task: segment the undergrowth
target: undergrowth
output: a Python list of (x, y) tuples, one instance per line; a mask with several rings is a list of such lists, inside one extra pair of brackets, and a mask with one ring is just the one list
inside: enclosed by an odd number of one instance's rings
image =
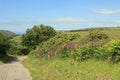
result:
[(118, 40), (110, 40), (108, 36), (102, 32), (96, 31), (90, 31), (90, 33), (86, 36), (81, 38), (81, 35), (78, 33), (73, 34), (67, 33), (63, 33), (59, 34), (47, 41), (40, 44), (36, 49), (37, 50), (31, 51), (32, 52), (28, 55), (32, 57), (35, 56), (41, 58), (47, 57), (45, 58), (50, 58), (58, 56), (62, 58), (71, 58), (78, 61), (83, 61), (85, 60), (94, 58), (106, 60), (113, 62), (119, 62), (120, 60), (120, 41)]

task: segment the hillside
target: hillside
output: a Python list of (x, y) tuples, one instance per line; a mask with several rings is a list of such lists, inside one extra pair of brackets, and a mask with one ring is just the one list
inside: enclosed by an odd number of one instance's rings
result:
[(89, 31), (94, 30), (98, 30), (102, 31), (107, 34), (110, 38), (110, 39), (115, 40), (120, 40), (120, 35), (119, 37), (120, 31), (120, 27), (104, 27), (102, 28), (89, 28), (76, 30), (67, 31), (67, 32), (74, 33), (78, 33), (82, 35), (85, 35), (89, 33)]
[[(119, 80), (120, 78), (119, 71), (120, 73), (120, 67), (119, 69), (120, 63), (120, 55), (119, 57), (120, 51), (120, 35), (119, 37), (120, 32), (120, 28), (108, 28), (100, 29), (96, 28), (94, 34), (92, 31), (92, 37), (91, 37), (89, 30), (90, 31), (94, 29), (85, 30), (81, 30), (69, 32), (69, 31), (60, 32), (54, 37), (38, 45), (36, 49), (30, 52), (29, 56), (30, 57), (23, 62), (23, 63), (25, 67), (29, 69), (33, 78), (33, 80)], [(104, 35), (107, 34), (107, 36)], [(94, 37), (93, 39), (91, 38), (93, 37)]]
[(0, 30), (0, 32), (8, 36), (9, 37), (13, 37), (18, 35), (14, 33), (14, 32), (6, 30)]
[[(32, 49), (28, 56), (28, 60), (27, 58), (23, 63), (23, 64), (30, 72), (33, 79), (34, 80), (119, 80), (120, 78), (119, 71), (120, 73), (120, 67), (119, 69), (120, 63), (120, 35), (119, 37), (120, 31), (120, 27), (113, 27), (111, 28), (93, 28), (81, 30), (71, 31), (65, 31), (57, 32), (57, 35), (51, 38), (46, 41), (44, 41), (38, 45), (37, 46), (35, 50)], [(14, 45), (11, 50), (12, 54), (10, 55), (14, 55), (15, 53), (19, 54), (23, 54), (23, 52), (28, 53), (29, 48), (24, 47), (20, 44), (21, 40), (21, 36), (15, 36), (15, 37), (11, 39), (13, 40), (18, 44), (14, 44)], [(93, 31), (92, 33), (92, 37), (91, 35), (91, 31)]]
[(67, 32), (76, 32), (85, 31), (96, 30), (96, 29), (99, 30), (103, 30), (116, 29), (120, 29), (120, 26), (116, 27), (101, 27), (89, 28), (80, 29), (74, 30), (70, 30)]

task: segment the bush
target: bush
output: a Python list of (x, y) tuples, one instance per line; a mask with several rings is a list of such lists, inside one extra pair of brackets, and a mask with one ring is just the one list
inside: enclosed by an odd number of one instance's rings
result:
[(45, 41), (52, 37), (56, 35), (56, 31), (50, 26), (40, 25), (36, 26), (36, 25), (31, 29), (27, 29), (26, 34), (25, 33), (22, 37), (22, 42), (23, 46), (25, 46), (32, 49), (35, 49), (38, 44), (43, 42), (44, 41)]
[(9, 38), (3, 34), (1, 32), (0, 35), (0, 56), (3, 55), (7, 55), (7, 51), (9, 50), (10, 46), (9, 42)]
[(36, 50), (32, 51), (30, 55), (32, 56), (36, 56), (40, 58), (43, 57), (47, 56), (51, 57), (56, 56), (63, 58), (72, 58), (78, 61), (82, 61), (93, 58), (96, 59), (106, 60), (110, 60), (114, 62), (116, 62), (120, 61), (120, 43), (119, 39), (118, 41), (112, 41), (108, 42), (109, 40), (108, 36), (102, 32), (94, 31), (96, 32), (90, 32), (89, 37), (89, 41), (88, 39), (86, 43), (86, 40), (81, 40), (81, 38), (80, 34), (76, 33), (64, 33), (58, 34), (54, 37), (50, 39), (47, 41), (41, 43), (37, 46)]
[(80, 34), (76, 34), (64, 33), (60, 33), (62, 34), (57, 34), (56, 36), (52, 38), (47, 41), (40, 43), (37, 47), (35, 51), (35, 54), (42, 56), (43, 55), (48, 55), (53, 56), (57, 54), (58, 52), (59, 54), (62, 49), (64, 52), (64, 47), (69, 48), (71, 48), (77, 44), (77, 42), (75, 43), (73, 42), (80, 39), (81, 38)]
[(70, 57), (70, 53), (72, 53), (70, 51), (72, 50), (70, 50), (65, 47), (63, 48), (58, 52), (58, 56), (61, 58), (66, 58)]
[(30, 51), (31, 50), (27, 47), (22, 46), (19, 42), (14, 42), (16, 41), (12, 40), (10, 42), (11, 45), (9, 51), (8, 49), (8, 54), (13, 55), (27, 55)]
[(108, 35), (99, 30), (91, 30), (89, 33), (89, 39), (92, 40), (97, 40), (108, 39), (110, 37), (106, 36)]
[(100, 55), (96, 52), (98, 51), (97, 47), (96, 47), (91, 44), (87, 44), (83, 46), (82, 46), (77, 49), (73, 49), (75, 50), (71, 53), (71, 58), (72, 56), (75, 60), (80, 61), (86, 60), (92, 58), (96, 58)]
[(102, 55), (103, 59), (109, 60), (113, 62), (119, 62), (120, 60), (120, 40), (113, 40), (111, 41), (105, 45), (100, 48), (99, 50)]
[(23, 47), (23, 46), (19, 49), (22, 56), (23, 55), (28, 55), (30, 51), (31, 50), (27, 47)]

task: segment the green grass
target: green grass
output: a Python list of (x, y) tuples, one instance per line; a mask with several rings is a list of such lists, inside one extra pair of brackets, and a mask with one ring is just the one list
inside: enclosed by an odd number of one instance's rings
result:
[(10, 40), (14, 40), (16, 42), (20, 43), (21, 41), (21, 37), (23, 36), (16, 36), (14, 37)]
[[(120, 32), (120, 27), (117, 27), (113, 28), (103, 28), (102, 31), (106, 33), (110, 38), (110, 39), (115, 40), (120, 40), (120, 34), (119, 36)], [(78, 31), (74, 32), (69, 32), (72, 33), (78, 33), (83, 36), (88, 34), (90, 32), (88, 31)], [(97, 28), (96, 27), (96, 29), (97, 29)], [(99, 31), (99, 28), (98, 29)]]
[(0, 60), (0, 65), (3, 64), (2, 60), (1, 62)]
[(119, 80), (120, 78), (120, 74), (119, 76), (120, 70), (120, 63), (118, 63), (114, 64), (103, 61), (93, 60), (88, 60), (83, 62), (79, 62), (75, 61), (72, 59), (58, 59), (58, 58), (50, 60), (43, 60), (28, 58), (30, 59), (28, 59), (23, 62), (24, 66), (28, 68), (33, 78), (33, 80)]
[(116, 40), (120, 40), (120, 34), (119, 36), (120, 32), (120, 28), (110, 28), (112, 29), (107, 29), (103, 30), (110, 38), (111, 39)]

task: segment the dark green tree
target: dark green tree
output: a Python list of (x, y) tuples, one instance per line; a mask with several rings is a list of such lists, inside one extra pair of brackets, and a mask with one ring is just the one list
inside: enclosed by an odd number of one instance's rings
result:
[(2, 55), (6, 55), (9, 48), (10, 48), (9, 39), (7, 36), (1, 33), (0, 34), (0, 57)]
[(54, 30), (55, 29), (50, 26), (46, 26), (41, 24), (42, 25), (36, 25), (31, 29), (27, 29), (26, 34), (25, 33), (22, 37), (22, 43), (23, 45), (28, 47), (32, 49), (36, 49), (34, 48), (40, 43), (47, 40), (52, 37), (56, 35), (56, 31)]

